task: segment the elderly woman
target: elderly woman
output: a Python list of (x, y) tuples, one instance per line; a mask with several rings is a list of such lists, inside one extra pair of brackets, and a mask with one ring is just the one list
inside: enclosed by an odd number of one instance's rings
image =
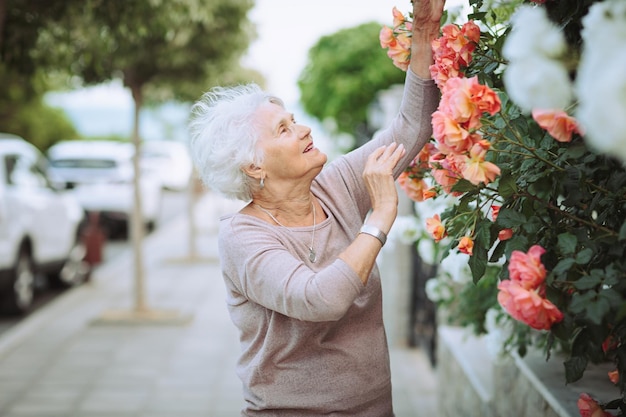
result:
[(438, 90), (430, 79), (429, 66), (432, 62), (430, 42), (438, 35), (444, 0), (415, 0), (413, 8), (412, 56), (400, 111), (391, 126), (367, 144), (325, 166), (327, 158), (315, 145), (309, 128), (298, 123), (279, 99), (265, 93), (253, 85), (213, 89), (194, 105), (190, 129), (192, 155), (203, 181), (213, 190), (248, 203), (239, 212), (221, 219), (219, 241), (221, 266), (227, 291), (227, 303), (232, 320), (239, 330), (242, 352), (236, 369), (243, 383), (246, 405), (242, 416), (363, 416), (380, 417), (393, 416), (389, 356), (382, 316), (381, 283), (375, 260), (396, 217), (398, 198), (394, 181), (431, 137), (430, 117), (438, 102)]

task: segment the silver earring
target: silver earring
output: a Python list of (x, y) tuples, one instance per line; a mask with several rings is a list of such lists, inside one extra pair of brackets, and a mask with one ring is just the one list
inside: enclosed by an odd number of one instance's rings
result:
[(260, 189), (263, 189), (264, 187), (264, 180), (263, 176), (260, 180)]

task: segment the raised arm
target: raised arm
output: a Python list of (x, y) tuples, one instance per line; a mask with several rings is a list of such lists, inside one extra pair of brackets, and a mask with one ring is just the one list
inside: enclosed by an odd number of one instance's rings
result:
[[(366, 223), (387, 235), (396, 217), (398, 200), (393, 173), (393, 169), (405, 153), (403, 147), (397, 147), (393, 144), (388, 147), (379, 148), (372, 153), (368, 159), (363, 173), (363, 177), (372, 203), (372, 210)], [(429, 67), (433, 61), (431, 43), (438, 35), (445, 0), (413, 0), (413, 15), (412, 44), (410, 70), (420, 77), (426, 79), (431, 78)], [(370, 234), (360, 233), (353, 242), (338, 256), (343, 260), (358, 274), (362, 282), (366, 283), (382, 245), (380, 240)]]

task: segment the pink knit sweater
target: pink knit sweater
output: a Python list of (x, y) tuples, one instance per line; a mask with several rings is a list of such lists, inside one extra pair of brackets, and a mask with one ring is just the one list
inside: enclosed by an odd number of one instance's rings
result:
[(406, 145), (407, 154), (396, 169), (396, 178), (431, 137), (430, 116), (437, 106), (439, 93), (432, 80), (423, 80), (408, 71), (400, 113), (390, 127), (364, 146), (328, 164), (312, 184), (312, 193), (318, 198), (328, 217), (317, 225), (314, 246), (319, 259), (314, 263), (309, 262), (307, 246), (310, 242), (312, 227), (294, 227), (289, 230), (240, 213), (223, 217), (220, 224), (219, 245), (221, 264), (227, 292), (227, 303), (232, 320), (239, 330), (242, 351), (236, 371), (242, 380), (246, 407), (241, 416), (347, 416), (382, 417), (393, 416), (388, 348), (383, 324), (381, 284), (378, 268), (374, 268), (367, 284), (363, 285), (356, 273), (337, 257), (355, 238), (371, 205), (361, 176), (367, 157), (377, 146), (395, 141)]

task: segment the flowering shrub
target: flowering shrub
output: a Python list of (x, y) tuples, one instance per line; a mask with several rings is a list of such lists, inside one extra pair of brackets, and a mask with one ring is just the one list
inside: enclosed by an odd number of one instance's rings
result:
[[(470, 0), (472, 11), (463, 24), (452, 23), (442, 26), (441, 37), (433, 42), (434, 61), (430, 73), (441, 91), (441, 102), (432, 119), (433, 138), (399, 180), (401, 186), (416, 203), (416, 212), (425, 223), (424, 233), (416, 232), (418, 250), (428, 263), (440, 264), (441, 273), (426, 289), (439, 304), (446, 306), (448, 316), (482, 334), (497, 328), (506, 333), (498, 338), (502, 349), (524, 353), (529, 346), (543, 347), (548, 355), (555, 348), (566, 355), (564, 376), (567, 383), (581, 379), (588, 364), (611, 361), (616, 369), (607, 377), (616, 384), (616, 393), (625, 394), (626, 376), (626, 53), (626, 3), (622, 0), (562, 0), (524, 1)], [(396, 66), (406, 69), (410, 58), (410, 19), (394, 8), (394, 28), (382, 28), (380, 39)], [(600, 405), (587, 393), (578, 403), (582, 415), (603, 415), (605, 409), (618, 409), (626, 415), (626, 404), (621, 398)], [(468, 268), (458, 267), (450, 268), (448, 260), (457, 258)], [(434, 250), (425, 245), (424, 234), (431, 236)], [(466, 282), (460, 276), (466, 274), (472, 277)]]

